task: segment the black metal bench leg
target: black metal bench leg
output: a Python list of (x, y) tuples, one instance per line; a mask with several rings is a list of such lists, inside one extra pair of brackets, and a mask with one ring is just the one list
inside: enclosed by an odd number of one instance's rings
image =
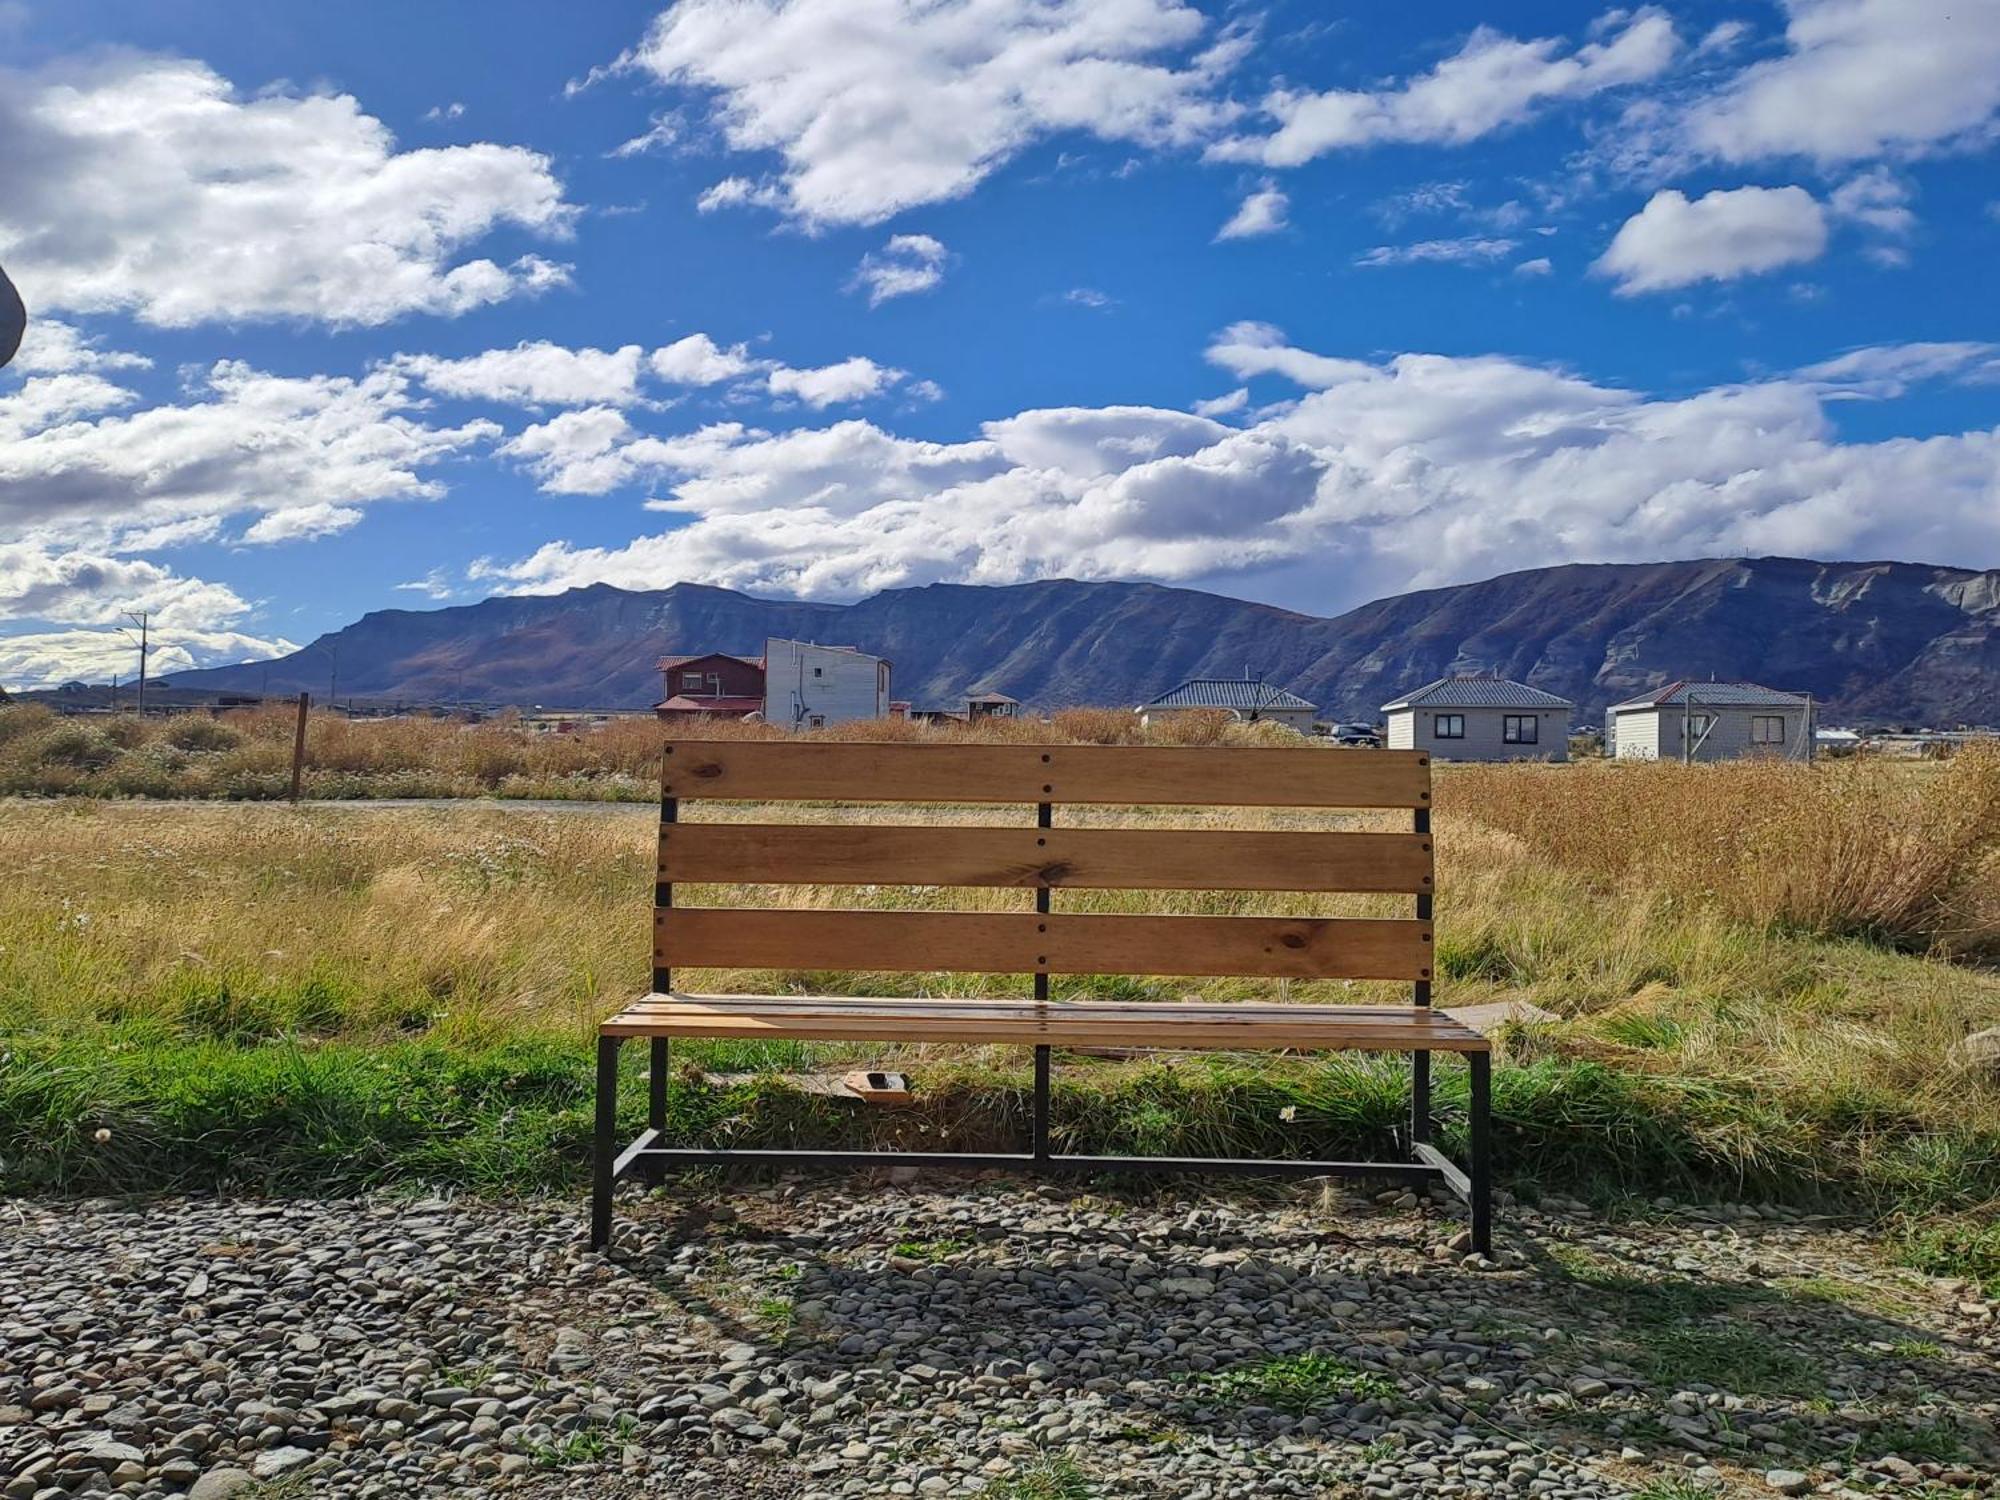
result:
[(619, 1057), (622, 1037), (601, 1035), (598, 1040), (590, 1243), (593, 1250), (608, 1250), (611, 1242), (615, 1165), (618, 1152), (616, 1139)]
[(1034, 1050), (1034, 1086), (1032, 1140), (1032, 1155), (1038, 1161), (1046, 1161), (1050, 1154), (1049, 1128), (1050, 1124), (1051, 1049), (1047, 1046), (1037, 1046)]
[[(649, 1065), (649, 1093), (648, 1126), (654, 1134), (652, 1146), (664, 1146), (667, 1120), (670, 1055), (670, 1040), (664, 1036), (651, 1039)], [(648, 1184), (656, 1189), (665, 1183), (667, 1163), (664, 1158), (656, 1156), (641, 1157), (642, 1171)]]
[(1429, 1142), (1432, 1136), (1431, 1082), (1431, 1054), (1427, 1051), (1416, 1051), (1411, 1054), (1412, 1076), (1410, 1126), (1410, 1138), (1413, 1143)]
[(1490, 1119), (1491, 1055), (1487, 1051), (1468, 1054), (1470, 1069), (1470, 1197), (1472, 1246), (1478, 1254), (1490, 1256), (1492, 1252), (1491, 1199), (1491, 1123)]

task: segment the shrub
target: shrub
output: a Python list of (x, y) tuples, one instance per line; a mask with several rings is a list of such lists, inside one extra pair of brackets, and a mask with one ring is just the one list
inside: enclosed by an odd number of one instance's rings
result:
[(167, 743), (181, 750), (200, 752), (216, 752), (234, 748), (242, 742), (243, 736), (239, 731), (215, 719), (204, 716), (190, 715), (174, 720), (163, 737)]
[(53, 712), (41, 704), (0, 704), (0, 746), (43, 732), (55, 719)]
[(47, 767), (62, 767), (77, 770), (98, 770), (119, 758), (119, 748), (98, 727), (78, 722), (59, 723), (41, 735), (33, 750), (35, 764)]

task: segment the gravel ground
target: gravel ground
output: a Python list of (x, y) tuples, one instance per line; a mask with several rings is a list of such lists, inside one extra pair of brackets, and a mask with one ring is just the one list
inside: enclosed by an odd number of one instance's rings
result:
[(0, 1204), (0, 1496), (567, 1496), (829, 1497), (978, 1494), (1020, 1500), (1123, 1496), (1577, 1497), (1807, 1494), (2000, 1495), (2000, 1309), (1964, 1286), (1892, 1269), (1865, 1233), (1770, 1211), (1663, 1206), (1648, 1220), (1611, 1222), (1567, 1202), (1505, 1211), (1499, 1264), (1469, 1260), (1452, 1247), (1458, 1225), (1430, 1205), (1303, 1185), (1225, 1192), (1194, 1183), (1093, 1195), (1006, 1181), (933, 1177), (900, 1186), (867, 1179), (740, 1188), (623, 1202), (621, 1252), (609, 1262), (582, 1248), (580, 1205), (409, 1201), (73, 1201)]

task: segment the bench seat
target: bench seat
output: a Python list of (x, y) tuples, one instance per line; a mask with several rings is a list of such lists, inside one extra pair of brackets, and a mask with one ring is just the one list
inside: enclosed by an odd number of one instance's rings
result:
[(1491, 1044), (1477, 1031), (1430, 1007), (1197, 1002), (1041, 1002), (1023, 999), (926, 999), (688, 994), (675, 992), (643, 996), (602, 1024), (602, 1035), (625, 1037), (749, 1038), (910, 1043), (934, 1042), (1177, 1049), (1339, 1050), (1488, 1052)]

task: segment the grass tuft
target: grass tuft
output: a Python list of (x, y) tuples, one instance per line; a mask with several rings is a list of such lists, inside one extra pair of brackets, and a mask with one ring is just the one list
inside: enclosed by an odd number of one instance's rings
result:
[(1393, 1400), (1398, 1393), (1395, 1384), (1384, 1377), (1358, 1368), (1332, 1356), (1306, 1354), (1273, 1359), (1206, 1376), (1202, 1383), (1222, 1400), (1237, 1406), (1267, 1406), (1299, 1417), (1332, 1404)]

